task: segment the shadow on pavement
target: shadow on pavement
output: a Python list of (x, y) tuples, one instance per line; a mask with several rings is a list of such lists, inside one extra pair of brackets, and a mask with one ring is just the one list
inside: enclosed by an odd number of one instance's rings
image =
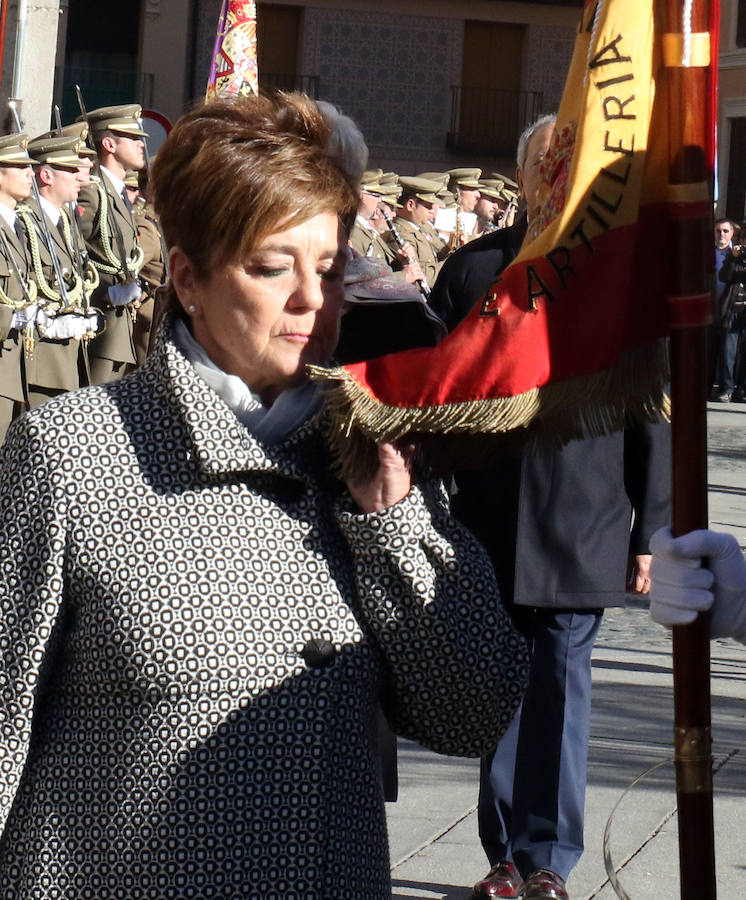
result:
[[(392, 882), (393, 896), (396, 900), (426, 900), (432, 893), (432, 900), (470, 900), (472, 893), (471, 887), (458, 887), (451, 885), (437, 884), (393, 878)], [(405, 893), (410, 889), (414, 893)]]

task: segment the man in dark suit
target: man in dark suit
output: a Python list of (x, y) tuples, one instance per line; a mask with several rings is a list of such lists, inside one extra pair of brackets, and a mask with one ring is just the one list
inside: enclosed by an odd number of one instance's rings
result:
[[(591, 653), (605, 607), (624, 605), (628, 554), (635, 564), (634, 589), (645, 593), (649, 587), (649, 536), (669, 519), (669, 433), (666, 424), (638, 426), (600, 438), (573, 441), (558, 451), (499, 461), (488, 467), (456, 473), (452, 509), (491, 553), (503, 601), (531, 646), (530, 681), (523, 705), (495, 752), (482, 761), (479, 806), (480, 837), (493, 869), (474, 889), (475, 897), (523, 897), (527, 900), (568, 900), (564, 881), (582, 854), (586, 765), (590, 725)], [(517, 256), (528, 223), (525, 215), (513, 226), (472, 241), (445, 262), (429, 302), (451, 331), (485, 295), (503, 269)], [(523, 133), (518, 150), (518, 179), (528, 218), (536, 214), (541, 162), (550, 144), (555, 118), (545, 116)]]
[(145, 164), (143, 138), (147, 136), (140, 126), (141, 108), (135, 104), (97, 109), (89, 113), (87, 119), (98, 155), (100, 176), (93, 176), (90, 185), (81, 188), (78, 200), (81, 211), (80, 228), (88, 249), (91, 261), (99, 273), (100, 283), (91, 300), (105, 314), (106, 330), (90, 342), (89, 353), (92, 383), (97, 384), (113, 381), (123, 376), (136, 365), (136, 351), (133, 338), (134, 322), (143, 296), (138, 277), (143, 257), (137, 243), (137, 229), (129, 202), (125, 197), (124, 178), (127, 170), (140, 170)]

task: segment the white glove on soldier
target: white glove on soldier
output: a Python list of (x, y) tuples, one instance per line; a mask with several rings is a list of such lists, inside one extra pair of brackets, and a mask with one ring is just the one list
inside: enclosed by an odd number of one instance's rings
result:
[(14, 311), (11, 322), (11, 328), (21, 331), (35, 324), (38, 311), (38, 307), (35, 303)]
[[(712, 637), (732, 636), (746, 643), (746, 562), (736, 540), (732, 535), (703, 530), (697, 530), (674, 540), (669, 529), (661, 529), (653, 535), (650, 543), (653, 559), (651, 571), (650, 614), (655, 621), (668, 626), (686, 624), (693, 621), (699, 612), (712, 608), (710, 631)], [(701, 567), (703, 557), (707, 558), (708, 568)]]
[(138, 300), (142, 294), (141, 288), (137, 280), (126, 284), (116, 284), (109, 287), (107, 291), (107, 297), (111, 305), (115, 307), (127, 305), (131, 302)]
[(50, 340), (59, 340), (80, 339), (89, 331), (88, 322), (86, 318), (78, 314), (72, 313), (65, 313), (48, 320), (44, 327), (43, 331), (44, 337)]

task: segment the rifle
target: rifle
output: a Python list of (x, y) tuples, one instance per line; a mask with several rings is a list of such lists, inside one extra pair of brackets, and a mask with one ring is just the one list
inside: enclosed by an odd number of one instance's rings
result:
[[(382, 207), (380, 211), (398, 247), (403, 250), (405, 243), (395, 226), (393, 221), (387, 212)], [(429, 286), (424, 279), (417, 279), (416, 283), (426, 301), (429, 300), (431, 292)], [(412, 264), (417, 261), (408, 254), (408, 263)]]
[[(66, 286), (63, 278), (60, 264), (41, 201), (38, 187), (35, 176), (32, 180), (32, 190), (40, 215), (42, 236), (51, 257), (54, 271), (64, 308), (67, 308), (69, 304)], [(22, 132), (20, 120), (14, 100), (9, 100), (8, 104), (18, 133)]]
[[(78, 273), (85, 286), (85, 281), (89, 258), (87, 248), (80, 232), (75, 201), (71, 201), (65, 204), (70, 218), (73, 247), (73, 256), (78, 269)], [(59, 106), (55, 103), (54, 112), (57, 131), (59, 136), (63, 136), (63, 132)], [(84, 309), (89, 310), (89, 298), (83, 286)]]

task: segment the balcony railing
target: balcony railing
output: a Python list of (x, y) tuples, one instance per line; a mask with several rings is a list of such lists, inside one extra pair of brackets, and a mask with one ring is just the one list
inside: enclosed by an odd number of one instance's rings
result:
[(539, 92), (463, 86), (452, 86), (451, 91), (451, 123), (447, 142), (449, 150), (508, 155), (514, 154), (521, 131), (542, 113), (543, 94)]
[(319, 93), (319, 75), (265, 73), (260, 71), (259, 78), (260, 92), (267, 93), (277, 90), (286, 91), (299, 91), (305, 93), (315, 100)]

